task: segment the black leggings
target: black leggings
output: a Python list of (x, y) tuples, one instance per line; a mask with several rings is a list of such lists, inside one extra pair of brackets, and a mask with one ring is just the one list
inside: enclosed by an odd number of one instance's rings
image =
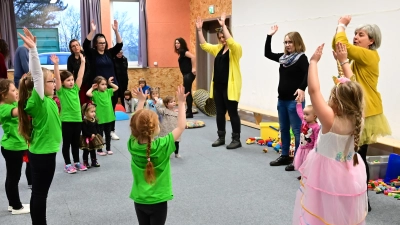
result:
[[(83, 150), (83, 154), (82, 156), (83, 160), (89, 161), (88, 160), (89, 152), (90, 154), (90, 156), (93, 163), (93, 160), (96, 160), (96, 151), (94, 150), (90, 150), (90, 151), (86, 149)], [(100, 151), (102, 151), (101, 148)]]
[(187, 111), (187, 112), (191, 113), (193, 101), (192, 92), (192, 86), (194, 79), (195, 81), (196, 76), (192, 73), (188, 73), (183, 75), (183, 84), (185, 89), (185, 93), (190, 92), (190, 94), (186, 97)]
[(1, 152), (4, 157), (6, 165), (6, 171), (5, 190), (7, 198), (9, 202), (9, 206), (11, 206), (15, 209), (22, 209), (22, 204), (20, 200), (18, 185), (20, 180), (23, 161), (22, 159), (24, 151), (7, 150), (1, 147)]
[[(118, 102), (118, 91), (116, 91), (113, 93), (112, 100), (112, 105), (114, 113), (115, 113), (115, 108)], [(110, 133), (112, 131), (115, 131), (115, 119), (112, 123), (111, 121), (110, 129)]]
[(178, 154), (179, 152), (179, 142), (176, 141), (175, 143), (176, 151), (175, 149), (175, 154)]
[(216, 119), (218, 131), (225, 131), (226, 129), (226, 119), (225, 115), (227, 111), (229, 115), (231, 123), (233, 133), (240, 133), (241, 131), (241, 123), (240, 118), (238, 112), (238, 103), (239, 102), (235, 101), (228, 100), (228, 95), (227, 84), (214, 84), (213, 94), (216, 107)]
[(62, 122), (62, 135), (63, 139), (62, 152), (64, 159), (66, 165), (71, 164), (70, 153), (70, 145), (74, 162), (77, 163), (79, 162), (79, 146), (81, 130), (81, 122)]
[(367, 154), (368, 146), (366, 143), (365, 145), (363, 145), (359, 148), (358, 153), (360, 155), (363, 160), (365, 164), (367, 180), (366, 182), (368, 183), (370, 177), (369, 174), (369, 166), (366, 159)]
[(46, 219), (47, 198), (48, 194), (54, 175), (56, 164), (56, 153), (44, 154), (34, 154), (29, 151), (29, 159), (32, 172), (32, 191), (30, 203), (30, 213), (32, 221), (32, 225), (43, 225), (47, 224)]
[[(103, 136), (103, 132), (104, 133), (106, 144), (106, 151), (110, 151), (111, 149), (111, 127), (113, 122), (108, 122), (110, 123), (98, 124), (99, 132), (99, 134)], [(102, 152), (102, 149), (99, 149), (96, 151), (101, 152)], [(115, 121), (114, 122), (115, 124)]]
[(167, 208), (168, 210), (167, 202), (165, 202), (154, 204), (140, 204), (135, 202), (135, 209), (139, 224), (140, 225), (164, 225), (166, 221), (167, 215)]

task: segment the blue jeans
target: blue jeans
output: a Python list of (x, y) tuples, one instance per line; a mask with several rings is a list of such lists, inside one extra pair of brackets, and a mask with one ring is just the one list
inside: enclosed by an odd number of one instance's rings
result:
[[(278, 112), (280, 129), (282, 146), (281, 145), (282, 152), (282, 156), (289, 156), (289, 152), (291, 140), (290, 133), (290, 128), (292, 128), (293, 133), (295, 137), (295, 151), (298, 147), (300, 142), (300, 132), (302, 121), (299, 117), (296, 110), (296, 106), (297, 102), (294, 100), (278, 100), (277, 108)], [(304, 109), (305, 102), (303, 102), (302, 106)]]

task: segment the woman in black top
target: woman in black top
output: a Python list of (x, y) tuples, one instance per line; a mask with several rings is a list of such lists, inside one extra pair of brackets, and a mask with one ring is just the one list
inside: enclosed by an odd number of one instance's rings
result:
[(124, 94), (128, 89), (128, 84), (129, 80), (128, 75), (128, 62), (127, 58), (123, 55), (123, 51), (121, 50), (114, 58), (115, 73), (118, 81), (118, 87), (119, 87), (117, 91), (118, 93), (118, 97), (121, 98), (121, 102), (122, 106), (125, 106), (125, 101)]
[(178, 38), (176, 39), (175, 40), (175, 51), (179, 56), (178, 61), (180, 69), (180, 70), (183, 76), (183, 81), (186, 94), (188, 92), (190, 93), (189, 94), (186, 98), (187, 109), (186, 112), (186, 118), (193, 118), (192, 107), (193, 102), (192, 93), (192, 86), (194, 79), (195, 81), (196, 73), (196, 60), (195, 56), (191, 53), (189, 52), (186, 41), (182, 38)]
[[(75, 80), (77, 79), (77, 75), (79, 71), (81, 62), (80, 57), (80, 53), (84, 54), (80, 45), (79, 41), (75, 39), (72, 39), (69, 44), (69, 47), (71, 54), (68, 58), (67, 65), (67, 70), (73, 74)], [(93, 79), (90, 79), (90, 68), (88, 60), (85, 60), (85, 70), (81, 87), (79, 92), (80, 104), (82, 105), (89, 102), (90, 98), (86, 96), (86, 93), (91, 86), (92, 84)]]
[(282, 145), (282, 153), (280, 157), (274, 161), (270, 162), (271, 166), (289, 165), (284, 169), (287, 171), (293, 171), (294, 167), (289, 156), (289, 152), (291, 139), (290, 134), (290, 129), (291, 127), (295, 137), (295, 149), (297, 150), (300, 140), (300, 136), (301, 120), (298, 115), (296, 109), (296, 103), (301, 101), (304, 109), (304, 92), (307, 87), (308, 66), (309, 66), (307, 57), (304, 53), (306, 49), (303, 40), (298, 32), (291, 32), (285, 35), (284, 40), (284, 53), (272, 53), (271, 48), (271, 42), (272, 36), (278, 31), (278, 26), (274, 25), (271, 29), (268, 34), (265, 45), (265, 57), (276, 62), (280, 63), (279, 72), (278, 101), (278, 112)]
[[(116, 40), (117, 44), (112, 48), (108, 49), (108, 44), (106, 38), (103, 34), (98, 34), (94, 35), (96, 30), (96, 26), (92, 20), (91, 25), (91, 31), (87, 36), (83, 44), (83, 48), (86, 55), (87, 61), (90, 61), (90, 75), (92, 83), (96, 76), (103, 76), (107, 81), (110, 77), (114, 77), (114, 82), (118, 87), (118, 82), (115, 75), (115, 71), (113, 59), (121, 50), (123, 46), (122, 40), (118, 31), (118, 23), (115, 19), (112, 28), (116, 36)], [(114, 140), (119, 140), (119, 137), (115, 133), (115, 120), (109, 129), (111, 129), (111, 138)], [(113, 110), (118, 102), (118, 96), (117, 92), (114, 92), (112, 99)], [(91, 46), (91, 42), (93, 39), (93, 49)], [(108, 132), (108, 129), (104, 131), (104, 132)]]

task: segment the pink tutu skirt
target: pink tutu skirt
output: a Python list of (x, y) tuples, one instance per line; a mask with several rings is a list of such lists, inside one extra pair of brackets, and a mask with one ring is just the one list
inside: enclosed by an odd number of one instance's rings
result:
[(309, 153), (307, 158), (299, 168), (301, 175), (300, 187), (297, 193), (293, 217), (293, 225), (348, 225), (361, 225), (365, 224), (365, 218), (368, 212), (367, 205), (367, 187), (366, 180), (365, 165), (358, 154), (359, 165), (353, 167), (353, 161), (351, 160), (344, 162), (337, 161), (319, 154), (312, 150)]
[(301, 145), (297, 150), (294, 159), (293, 164), (296, 170), (297, 170), (301, 167), (302, 163), (306, 160), (307, 156), (312, 149), (303, 148)]

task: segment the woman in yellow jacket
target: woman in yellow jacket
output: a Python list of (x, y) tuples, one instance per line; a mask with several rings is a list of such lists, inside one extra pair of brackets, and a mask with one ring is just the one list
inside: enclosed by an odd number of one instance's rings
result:
[[(345, 31), (351, 20), (351, 16), (344, 16), (339, 19), (336, 33), (332, 45), (335, 50), (336, 47), (336, 43), (341, 42), (337, 46), (343, 49), (336, 49), (336, 51), (347, 51), (350, 62), (348, 61), (340, 62), (340, 64), (351, 63), (351, 68), (354, 75), (353, 78), (360, 84), (363, 89), (365, 98), (365, 107), (364, 114), (365, 118), (364, 125), (360, 139), (358, 152), (361, 156), (366, 166), (367, 183), (369, 179), (369, 168), (366, 159), (368, 145), (376, 142), (378, 137), (389, 135), (391, 135), (391, 130), (383, 111), (381, 96), (377, 89), (379, 75), (379, 64), (380, 58), (377, 50), (381, 44), (381, 33), (379, 27), (374, 24), (368, 24), (362, 25), (356, 28), (353, 40), (353, 44), (350, 44), (347, 38)], [(372, 209), (368, 206), (369, 211)]]
[(230, 149), (235, 149), (242, 146), (240, 141), (241, 123), (238, 113), (238, 103), (240, 98), (242, 81), (240, 70), (239, 61), (242, 55), (242, 49), (240, 44), (234, 41), (229, 30), (225, 24), (226, 14), (222, 13), (221, 18), (218, 20), (221, 28), (217, 29), (219, 44), (214, 45), (206, 42), (202, 32), (202, 27), (203, 23), (200, 17), (197, 19), (196, 24), (197, 30), (199, 35), (200, 45), (203, 50), (215, 56), (213, 78), (211, 83), (210, 98), (213, 98), (215, 102), (217, 111), (216, 119), (218, 131), (218, 138), (212, 145), (212, 147), (220, 146), (225, 144), (226, 124), (225, 114), (228, 110), (232, 127), (232, 142), (225, 148)]

